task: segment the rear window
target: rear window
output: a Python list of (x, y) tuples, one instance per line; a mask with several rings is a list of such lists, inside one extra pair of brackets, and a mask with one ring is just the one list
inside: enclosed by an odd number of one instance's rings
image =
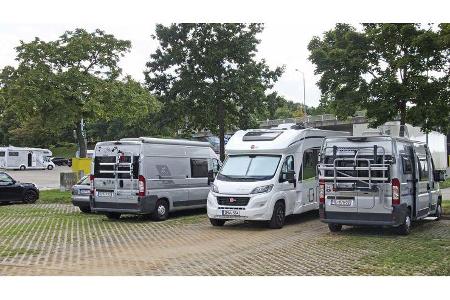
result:
[[(115, 178), (116, 175), (113, 173), (104, 173), (101, 171), (113, 171), (116, 169), (119, 171), (128, 171), (131, 169), (127, 166), (122, 166), (118, 167), (114, 165), (99, 165), (102, 163), (116, 163), (116, 156), (97, 156), (94, 160), (94, 174), (95, 178)], [(138, 179), (139, 173), (139, 156), (133, 156), (133, 160), (132, 169), (133, 167), (132, 179)], [(118, 173), (117, 176), (118, 179), (131, 179), (130, 173)], [(130, 163), (132, 158), (131, 156), (124, 156), (122, 160), (123, 163)]]

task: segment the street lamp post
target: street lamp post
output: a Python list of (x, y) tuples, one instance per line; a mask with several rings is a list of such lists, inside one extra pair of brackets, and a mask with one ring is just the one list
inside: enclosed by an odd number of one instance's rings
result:
[(298, 69), (295, 69), (295, 71), (300, 72), (302, 75), (303, 91), (303, 111), (306, 118), (307, 113), (306, 112), (306, 96), (305, 81), (305, 77), (304, 72)]

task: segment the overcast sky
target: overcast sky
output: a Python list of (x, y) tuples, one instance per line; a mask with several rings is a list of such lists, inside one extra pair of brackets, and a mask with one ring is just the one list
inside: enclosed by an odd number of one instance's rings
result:
[(0, 11), (0, 68), (15, 63), (15, 49), (20, 40), (30, 41), (37, 36), (44, 40), (54, 40), (65, 31), (80, 27), (90, 31), (99, 28), (113, 34), (118, 38), (132, 40), (132, 50), (120, 61), (124, 72), (143, 82), (143, 71), (151, 53), (155, 51), (158, 43), (151, 39), (156, 23), (187, 22), (265, 22), (265, 29), (260, 37), (259, 58), (265, 58), (271, 67), (286, 65), (286, 71), (273, 89), (290, 100), (303, 103), (303, 90), (301, 76), (295, 69), (304, 71), (306, 84), (306, 104), (311, 107), (319, 104), (320, 92), (316, 85), (319, 76), (314, 76), (314, 67), (308, 60), (307, 46), (312, 37), (332, 28), (336, 22), (345, 22), (355, 24), (362, 22), (435, 22), (448, 21), (448, 0), (427, 0), (434, 5), (423, 6), (421, 0), (378, 0), (375, 6), (373, 1), (351, 0), (342, 1), (324, 0), (309, 1), (287, 0), (270, 1), (260, 0), (223, 0), (219, 1), (207, 0), (146, 1), (128, 0), (81, 0), (73, 1), (51, 0), (17, 0), (4, 2)]

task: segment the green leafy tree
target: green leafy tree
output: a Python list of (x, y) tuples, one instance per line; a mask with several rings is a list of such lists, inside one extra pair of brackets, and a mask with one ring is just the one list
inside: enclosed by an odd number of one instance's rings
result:
[(119, 59), (129, 50), (131, 43), (125, 40), (120, 40), (111, 35), (99, 30), (88, 32), (83, 29), (77, 29), (73, 31), (67, 31), (55, 41), (46, 42), (37, 38), (33, 41), (28, 43), (21, 42), (21, 46), (16, 47), (19, 66), (14, 72), (15, 79), (8, 89), (8, 97), (15, 102), (20, 113), (19, 120), (23, 121), (32, 118), (39, 118), (43, 126), (49, 126), (56, 130), (65, 127), (69, 124), (75, 131), (80, 150), (80, 157), (86, 157), (86, 142), (82, 134), (81, 119), (88, 120), (107, 115), (108, 111), (114, 111), (115, 105), (114, 92), (119, 84), (117, 78), (122, 72), (118, 65)]
[(367, 109), (367, 115), (372, 121), (372, 125), (379, 125), (391, 120), (399, 119), (402, 125), (408, 122), (422, 127), (425, 132), (434, 129), (445, 131), (449, 124), (449, 115), (450, 109), (448, 93), (449, 86), (448, 75), (449, 70), (448, 53), (448, 25), (443, 24), (439, 25), (439, 30), (434, 30), (431, 25), (428, 29), (418, 24), (362, 24), (362, 32), (347, 24), (337, 24), (335, 28), (324, 33), (322, 37), (314, 37), (309, 44), (310, 59), (316, 66), (316, 73), (321, 75), (318, 85), (323, 93), (325, 103), (332, 107), (339, 118), (353, 115), (357, 109)]
[(145, 75), (147, 84), (150, 90), (157, 93), (164, 105), (163, 114), (164, 125), (176, 128), (181, 128), (185, 131), (208, 129), (220, 136), (220, 157), (224, 160), (224, 138), (225, 132), (238, 126), (242, 128), (253, 126), (256, 121), (255, 114), (264, 109), (264, 101), (266, 92), (282, 73), (282, 67), (271, 70), (263, 60), (257, 61), (255, 57), (259, 41), (257, 35), (262, 32), (263, 28), (262, 24), (220, 24), (205, 23), (201, 24), (173, 24), (169, 26), (157, 25), (154, 39), (159, 40), (159, 46), (147, 64)]

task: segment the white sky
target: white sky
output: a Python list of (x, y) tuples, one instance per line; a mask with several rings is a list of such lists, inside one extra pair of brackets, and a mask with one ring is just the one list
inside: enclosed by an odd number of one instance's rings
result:
[[(362, 1), (347, 0), (350, 9), (343, 12), (344, 7), (341, 1), (327, 2), (319, 1), (304, 3), (300, 1), (278, 1), (230, 0), (214, 1), (199, 0), (154, 2), (90, 0), (64, 1), (43, 0), (37, 1), (16, 0), (3, 3), (0, 13), (0, 69), (6, 65), (15, 65), (15, 52), (14, 47), (18, 45), (20, 40), (29, 41), (37, 36), (44, 40), (54, 40), (65, 31), (79, 27), (91, 30), (99, 28), (120, 38), (131, 40), (133, 49), (120, 62), (125, 74), (130, 75), (139, 81), (143, 81), (143, 71), (151, 53), (156, 49), (157, 42), (151, 39), (156, 23), (181, 22), (185, 21), (196, 22), (265, 22), (265, 29), (260, 38), (259, 57), (264, 58), (271, 67), (286, 65), (286, 71), (273, 89), (290, 100), (303, 103), (301, 74), (294, 70), (298, 68), (304, 72), (306, 84), (306, 104), (310, 106), (319, 105), (320, 92), (316, 84), (318, 77), (314, 75), (314, 66), (309, 62), (307, 46), (312, 37), (332, 28), (336, 22), (347, 22), (355, 24), (362, 21), (419, 21), (426, 22), (446, 20), (446, 9), (441, 10), (422, 8), (408, 12), (403, 4), (408, 3), (410, 8), (414, 6), (411, 1), (395, 4), (385, 0), (379, 0), (377, 7), (369, 8), (364, 6)], [(396, 14), (396, 7), (405, 13), (402, 15)], [(383, 3), (390, 6), (388, 11), (384, 9)], [(437, 1), (441, 7), (445, 1)]]

